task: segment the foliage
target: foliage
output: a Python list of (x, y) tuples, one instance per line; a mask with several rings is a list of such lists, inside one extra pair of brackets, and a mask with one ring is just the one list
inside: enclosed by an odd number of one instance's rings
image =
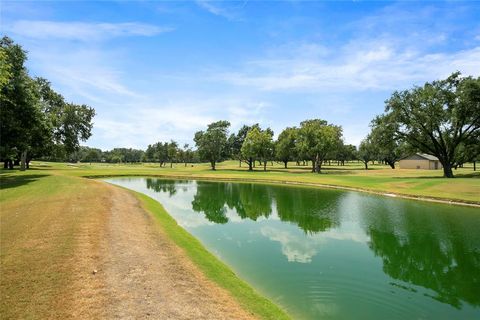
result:
[(32, 79), (24, 65), (27, 58), (25, 51), (8, 37), (3, 37), (0, 42), (1, 71), (0, 80), (2, 84), (0, 93), (1, 113), (1, 126), (2, 138), (0, 147), (2, 160), (7, 164), (20, 157), (22, 170), (26, 168), (31, 158), (45, 155), (61, 147), (65, 149), (65, 153), (71, 153), (79, 149), (79, 142), (87, 140), (91, 136), (92, 120), (95, 114), (94, 109), (84, 105), (78, 105), (71, 103), (66, 103), (61, 95), (52, 90), (48, 81), (41, 78)]
[(322, 164), (328, 153), (342, 143), (342, 127), (329, 124), (324, 120), (317, 119), (309, 120), (301, 122), (298, 134), (298, 145), (297, 143), (298, 152), (303, 155), (306, 159), (310, 159), (312, 162), (312, 172), (320, 173)]
[[(273, 155), (274, 146), (272, 138), (273, 138), (273, 131), (268, 128), (265, 130), (261, 130), (259, 127), (255, 126), (248, 132), (242, 147), (241, 152), (243, 157), (249, 159), (257, 159), (263, 161), (264, 165), (264, 171), (266, 171), (266, 165), (267, 161), (271, 159)], [(249, 162), (249, 170), (253, 170), (252, 166), (252, 162)]]
[(215, 166), (217, 162), (225, 159), (228, 152), (227, 136), (230, 123), (227, 121), (218, 121), (208, 125), (207, 131), (199, 131), (195, 133), (194, 141), (195, 141), (199, 154), (201, 158), (210, 162), (212, 170), (215, 170)]
[(480, 133), (480, 78), (462, 77), (459, 72), (455, 72), (446, 79), (427, 83), (421, 87), (415, 87), (409, 90), (393, 93), (390, 99), (386, 101), (386, 117), (395, 125), (396, 137), (402, 139), (423, 152), (438, 157), (444, 168), (444, 177), (453, 177), (452, 167), (456, 165), (459, 149), (462, 144), (467, 150), (478, 144)]
[(282, 131), (279, 136), (276, 142), (275, 147), (275, 152), (276, 158), (284, 163), (285, 168), (287, 168), (288, 162), (293, 160), (297, 158), (297, 150), (296, 145), (298, 133), (298, 129), (294, 127), (288, 127)]
[(373, 160), (377, 157), (378, 153), (378, 149), (375, 147), (377, 146), (372, 143), (371, 137), (368, 136), (368, 137), (361, 142), (357, 153), (357, 158), (364, 163), (365, 167), (365, 170), (368, 170), (368, 162)]

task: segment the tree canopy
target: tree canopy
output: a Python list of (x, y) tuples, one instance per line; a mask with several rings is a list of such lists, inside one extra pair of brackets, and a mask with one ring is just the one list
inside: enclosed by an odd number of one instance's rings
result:
[(472, 148), (480, 142), (480, 78), (462, 77), (459, 72), (455, 72), (446, 79), (431, 82), (422, 86), (403, 91), (397, 91), (392, 94), (391, 98), (386, 101), (386, 112), (385, 116), (395, 129), (396, 137), (403, 140), (422, 152), (436, 156), (443, 165), (444, 176), (449, 178), (453, 177), (452, 167), (456, 165), (462, 145), (466, 149)]
[(216, 164), (219, 161), (223, 160), (226, 156), (228, 149), (227, 138), (229, 125), (231, 124), (227, 121), (217, 121), (209, 124), (206, 131), (199, 131), (195, 133), (194, 141), (195, 141), (199, 154), (201, 158), (210, 162), (212, 170), (215, 170)]
[(1, 159), (12, 168), (12, 161), (20, 157), (22, 170), (26, 168), (32, 156), (40, 156), (46, 154), (55, 148), (63, 148), (67, 154), (79, 149), (80, 141), (85, 141), (91, 136), (92, 122), (95, 113), (94, 109), (84, 105), (79, 105), (65, 102), (64, 98), (53, 90), (49, 82), (42, 78), (31, 78), (25, 66), (27, 55), (20, 45), (16, 44), (9, 37), (3, 37), (0, 41), (1, 72), (0, 81), (2, 85), (0, 93), (1, 115), (1, 126), (2, 138), (0, 143)]

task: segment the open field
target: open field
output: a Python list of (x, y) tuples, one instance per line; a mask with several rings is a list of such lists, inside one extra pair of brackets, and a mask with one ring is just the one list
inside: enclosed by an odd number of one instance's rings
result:
[(248, 172), (244, 164), (240, 169), (237, 161), (228, 161), (218, 164), (216, 171), (212, 171), (207, 164), (197, 164), (185, 166), (181, 164), (174, 164), (173, 169), (168, 165), (162, 169), (156, 164), (70, 164), (37, 163), (37, 170), (55, 170), (67, 175), (90, 177), (129, 175), (170, 176), (211, 179), (230, 179), (263, 181), (276, 183), (280, 182), (303, 183), (314, 185), (323, 185), (345, 187), (382, 193), (391, 193), (408, 196), (441, 199), (465, 202), (480, 203), (480, 171), (473, 171), (472, 167), (468, 165), (455, 171), (456, 179), (444, 179), (442, 170), (417, 170), (395, 169), (382, 165), (371, 165), (369, 170), (363, 170), (362, 163), (348, 163), (344, 166), (325, 166), (321, 174), (312, 174), (309, 167), (298, 167), (292, 164), (289, 169), (283, 169), (283, 165), (277, 164), (267, 167), (268, 172), (263, 172), (262, 168), (258, 168), (253, 172)]

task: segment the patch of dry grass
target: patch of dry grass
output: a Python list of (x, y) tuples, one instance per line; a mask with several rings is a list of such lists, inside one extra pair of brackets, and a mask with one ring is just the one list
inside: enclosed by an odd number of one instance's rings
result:
[(101, 300), (101, 296), (94, 293), (102, 289), (102, 284), (95, 280), (91, 272), (96, 264), (99, 240), (103, 233), (104, 220), (109, 200), (102, 197), (101, 184), (74, 177), (39, 175), (34, 171), (24, 173), (10, 174), (2, 174), (1, 207), (0, 257), (1, 261), (0, 296), (0, 319), (49, 318), (62, 318), (75, 316), (100, 317), (102, 301), (97, 301), (99, 308), (82, 309), (82, 300), (94, 298)]

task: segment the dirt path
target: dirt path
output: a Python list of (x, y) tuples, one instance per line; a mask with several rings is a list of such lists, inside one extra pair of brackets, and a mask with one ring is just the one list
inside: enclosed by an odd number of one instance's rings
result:
[(96, 274), (91, 276), (95, 285), (91, 288), (97, 293), (90, 296), (93, 303), (96, 295), (107, 307), (100, 313), (102, 317), (120, 319), (139, 319), (143, 318), (162, 319), (253, 319), (254, 317), (243, 310), (227, 291), (210, 282), (188, 259), (180, 248), (164, 235), (154, 219), (140, 207), (139, 201), (128, 191), (107, 184), (111, 209), (106, 220), (105, 235), (102, 240), (97, 261), (99, 265)]

